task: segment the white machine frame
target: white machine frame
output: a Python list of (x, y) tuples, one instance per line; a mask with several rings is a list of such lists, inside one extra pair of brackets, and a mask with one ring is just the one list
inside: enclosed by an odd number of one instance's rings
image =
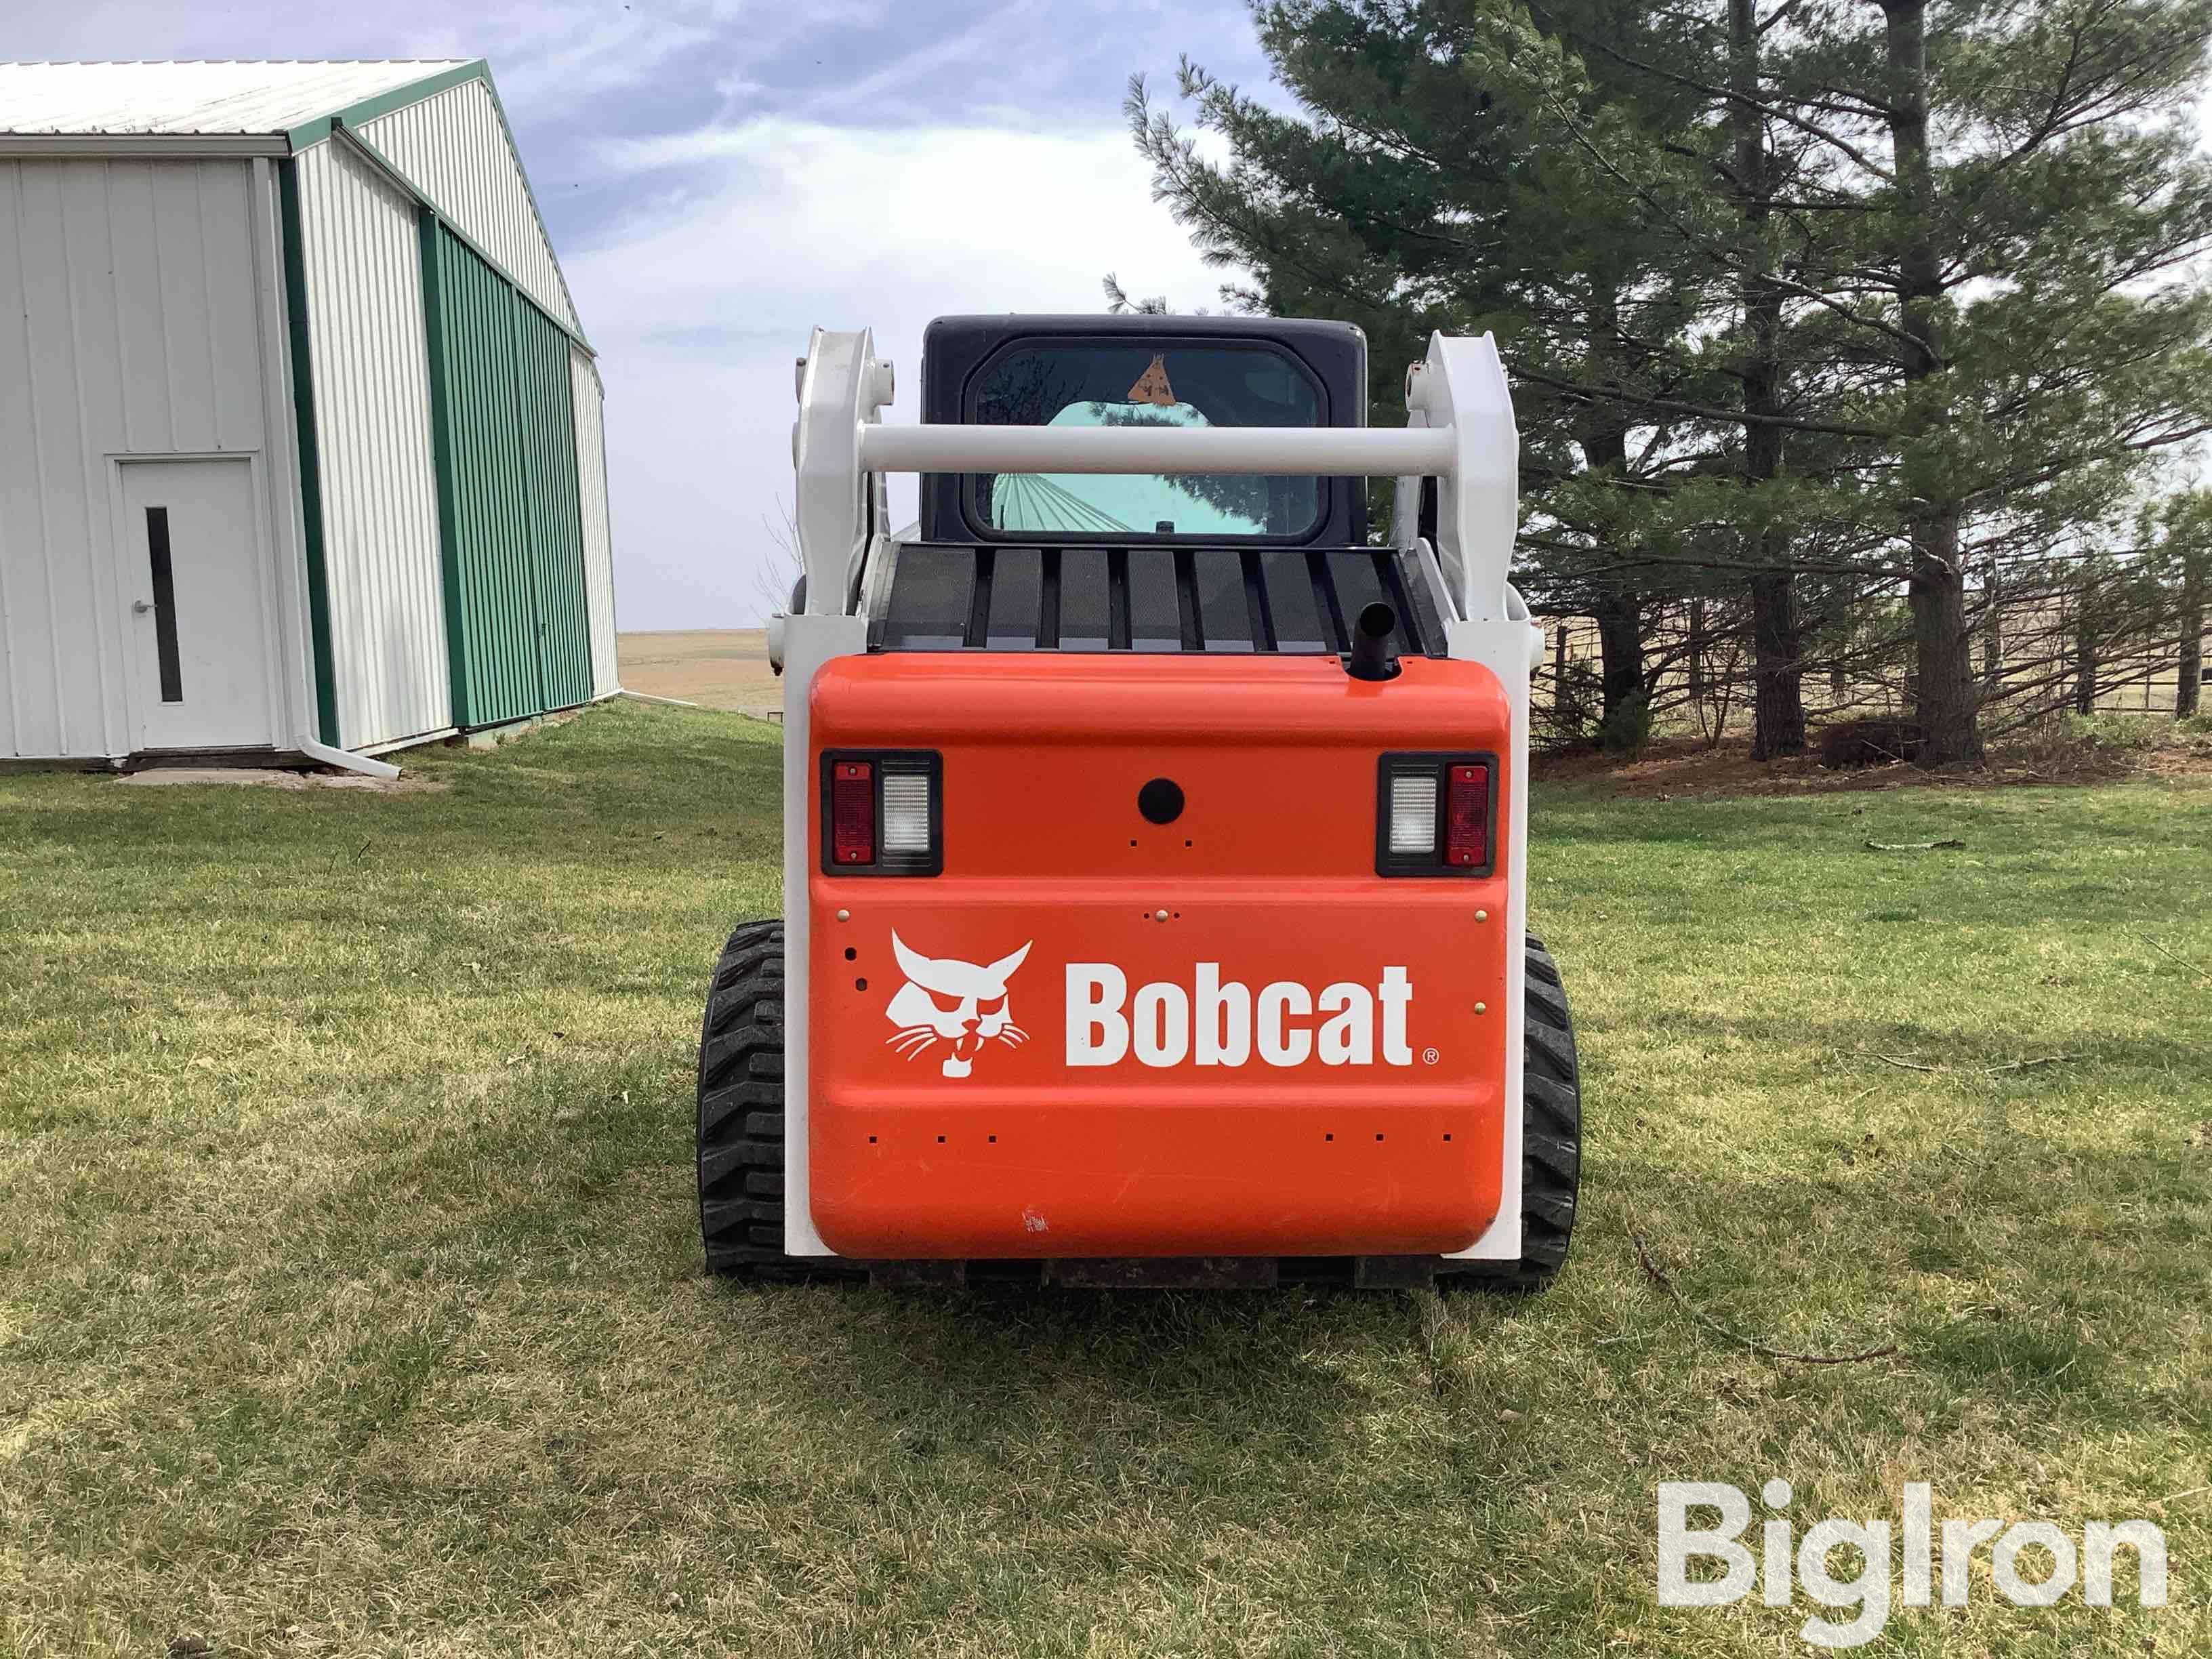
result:
[[(1517, 521), (1517, 437), (1507, 384), (1493, 337), (1432, 335), (1425, 357), (1407, 370), (1406, 428), (1072, 428), (879, 423), (896, 385), (891, 364), (875, 356), (872, 333), (817, 330), (796, 373), (799, 413), (793, 428), (798, 536), (805, 582), (803, 610), (770, 622), (770, 657), (783, 672), (785, 945), (787, 970), (784, 996), (785, 1253), (793, 1256), (831, 1256), (811, 1217), (807, 1137), (809, 882), (814, 864), (809, 805), (815, 792), (809, 727), (811, 684), (825, 662), (867, 651), (867, 623), (857, 594), (862, 568), (890, 550), (883, 477), (888, 472), (1251, 474), (1396, 477), (1400, 545), (1436, 559), (1452, 613), (1444, 619), (1449, 656), (1488, 666), (1504, 688), (1510, 718), (1504, 937), (1516, 962), (1525, 928), (1525, 862), (1530, 674), (1541, 658), (1544, 638), (1507, 579)], [(1507, 973), (1504, 1162), (1498, 1218), (1460, 1260), (1515, 1260), (1521, 1255), (1522, 976)], [(1438, 483), (1438, 537), (1433, 550), (1415, 538), (1416, 510), (1424, 478)]]

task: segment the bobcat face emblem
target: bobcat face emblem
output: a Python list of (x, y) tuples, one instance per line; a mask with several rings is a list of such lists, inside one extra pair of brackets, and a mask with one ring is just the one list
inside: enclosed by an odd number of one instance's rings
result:
[(885, 1012), (896, 1029), (886, 1041), (906, 1059), (916, 1058), (944, 1042), (951, 1045), (939, 1068), (944, 1078), (965, 1078), (971, 1074), (973, 1057), (991, 1040), (1018, 1047), (1029, 1035), (1009, 1017), (1006, 981), (1024, 960), (1034, 941), (992, 963), (980, 965), (956, 959), (927, 957), (911, 950), (893, 933), (895, 958), (908, 981), (893, 996)]

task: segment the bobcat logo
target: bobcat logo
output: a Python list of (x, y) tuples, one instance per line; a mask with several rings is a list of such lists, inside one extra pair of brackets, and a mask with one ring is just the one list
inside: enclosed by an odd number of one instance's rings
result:
[(951, 1042), (952, 1051), (941, 1060), (941, 1075), (955, 1079), (969, 1077), (974, 1056), (992, 1039), (1018, 1047), (1029, 1036), (1008, 1014), (1006, 981), (1024, 960), (1034, 941), (984, 966), (951, 958), (933, 959), (914, 951), (892, 933), (895, 957), (908, 981), (894, 994), (885, 1012), (897, 1029), (886, 1041), (903, 1057), (913, 1060), (942, 1042)]

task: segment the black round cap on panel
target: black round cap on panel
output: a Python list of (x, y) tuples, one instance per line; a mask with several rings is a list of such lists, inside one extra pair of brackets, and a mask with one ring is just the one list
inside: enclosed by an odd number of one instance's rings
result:
[(1185, 795), (1181, 787), (1172, 780), (1163, 777), (1151, 780), (1142, 786), (1138, 794), (1138, 806), (1142, 816), (1152, 823), (1164, 825), (1176, 821), (1185, 807)]

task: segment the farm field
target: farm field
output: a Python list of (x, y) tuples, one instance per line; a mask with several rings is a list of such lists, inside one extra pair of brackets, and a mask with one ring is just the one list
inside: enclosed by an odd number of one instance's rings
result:
[(763, 629), (712, 629), (708, 630), (623, 633), (617, 635), (618, 671), (623, 685), (632, 690), (721, 709), (743, 710), (781, 708), (782, 686), (768, 665)]
[[(432, 749), (402, 757), (427, 792), (126, 787), (92, 775), (0, 775), (0, 1654), (938, 1656), (1780, 1656), (1814, 1606), (1662, 1609), (1654, 1600), (1656, 1482), (1791, 1480), (1795, 1519), (1895, 1517), (1902, 1482), (1929, 1480), (1942, 1518), (2155, 1519), (2169, 1540), (2172, 1606), (2139, 1610), (2124, 1567), (2113, 1608), (2019, 1609), (1993, 1595), (1984, 1548), (1965, 1608), (1896, 1611), (1872, 1652), (2059, 1659), (2212, 1651), (2212, 780), (2185, 775), (2094, 786), (1621, 799), (1592, 778), (1540, 781), (1533, 810), (1532, 922), (1560, 958), (1582, 1037), (1590, 1139), (1582, 1226), (1558, 1287), (1523, 1303), (1462, 1293), (978, 1294), (744, 1287), (700, 1274), (690, 1170), (690, 1075), (704, 979), (729, 924), (776, 908), (778, 732), (725, 714), (615, 702), (488, 753)], [(1764, 1357), (1698, 1323), (1638, 1264), (1637, 1237), (1691, 1308), (1784, 1350), (1893, 1354), (1823, 1367)], [(1869, 851), (1955, 837), (1960, 850)]]

